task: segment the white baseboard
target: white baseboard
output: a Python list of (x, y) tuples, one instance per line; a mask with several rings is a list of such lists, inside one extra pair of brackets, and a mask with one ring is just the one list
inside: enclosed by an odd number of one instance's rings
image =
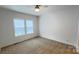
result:
[(54, 38), (49, 37), (41, 35), (39, 36), (45, 38), (56, 41), (66, 44), (71, 45), (75, 47), (77, 47), (73, 44), (69, 43), (65, 41), (55, 40), (57, 39), (54, 40)]

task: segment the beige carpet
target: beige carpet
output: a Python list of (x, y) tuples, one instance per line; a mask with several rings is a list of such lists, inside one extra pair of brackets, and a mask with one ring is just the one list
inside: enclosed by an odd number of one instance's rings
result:
[(60, 43), (56, 41), (51, 40), (39, 37), (38, 37), (36, 38), (35, 38), (28, 40), (25, 41), (17, 44), (16, 45), (12, 45), (4, 48), (3, 47), (1, 53), (4, 54), (66, 54), (64, 53), (69, 54), (76, 53), (76, 51), (75, 47), (71, 46), (72, 45), (68, 45), (61, 43)]

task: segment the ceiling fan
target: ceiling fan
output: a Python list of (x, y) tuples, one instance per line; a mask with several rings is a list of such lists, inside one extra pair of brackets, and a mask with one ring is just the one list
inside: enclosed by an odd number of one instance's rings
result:
[(42, 6), (44, 8), (47, 7), (49, 6), (41, 5), (35, 5), (35, 12), (39, 12)]

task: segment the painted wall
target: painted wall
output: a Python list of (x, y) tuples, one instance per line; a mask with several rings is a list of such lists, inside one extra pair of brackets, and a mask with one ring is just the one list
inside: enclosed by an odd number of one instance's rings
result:
[[(0, 19), (0, 46), (1, 46), (2, 43), (1, 42), (2, 41), (2, 20)], [(1, 14), (0, 14), (0, 18), (1, 18)], [(1, 49), (0, 50), (1, 51)], [(0, 47), (1, 48), (1, 47)]]
[[(32, 38), (36, 36), (38, 36), (38, 27), (37, 29), (38, 25), (38, 20), (37, 16), (36, 16), (25, 14), (20, 13), (8, 10), (0, 8), (0, 47), (4, 47), (11, 44), (23, 41), (24, 40), (28, 40), (26, 39)], [(32, 34), (27, 35), (23, 36), (15, 37), (14, 34), (13, 19), (15, 18), (28, 19), (33, 19), (34, 23), (34, 33)]]
[(77, 52), (79, 52), (79, 19), (78, 21), (78, 27), (77, 38)]
[(78, 23), (77, 24), (79, 17), (79, 10), (78, 12), (79, 8), (78, 6), (64, 6), (60, 8), (60, 6), (57, 6), (59, 7), (55, 10), (52, 9), (52, 6), (50, 10), (47, 10), (49, 11), (40, 16), (40, 24), (39, 22), (40, 26), (39, 24), (40, 32), (40, 36), (50, 39), (54, 40), (68, 44), (70, 44), (76, 46), (77, 41), (77, 37)]

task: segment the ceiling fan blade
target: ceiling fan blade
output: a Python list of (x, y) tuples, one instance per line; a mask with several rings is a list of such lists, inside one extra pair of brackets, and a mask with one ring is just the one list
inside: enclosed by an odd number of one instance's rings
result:
[(46, 5), (35, 5), (35, 7), (38, 6), (39, 8), (42, 7), (49, 7)]

